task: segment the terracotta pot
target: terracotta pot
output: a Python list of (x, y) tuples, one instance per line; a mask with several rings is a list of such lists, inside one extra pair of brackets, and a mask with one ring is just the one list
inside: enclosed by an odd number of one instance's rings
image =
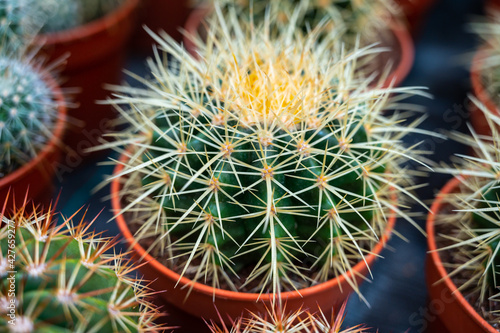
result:
[(151, 36), (144, 30), (143, 26), (146, 26), (154, 32), (164, 31), (173, 38), (178, 41), (182, 41), (182, 35), (180, 28), (184, 27), (185, 23), (190, 11), (189, 0), (142, 0), (138, 9), (139, 23), (134, 34), (132, 42), (132, 50), (135, 52), (145, 54), (152, 52), (152, 45), (156, 43)]
[[(33, 199), (39, 204), (48, 204), (52, 199), (52, 185), (53, 177), (57, 169), (57, 163), (60, 159), (62, 148), (64, 145), (62, 141), (67, 125), (66, 119), (67, 111), (64, 98), (59, 87), (53, 78), (46, 74), (42, 73), (44, 80), (51, 89), (58, 104), (58, 118), (53, 131), (53, 136), (44, 148), (40, 151), (36, 157), (11, 173), (0, 179), (0, 202), (2, 205), (6, 202), (6, 208), (9, 209), (15, 204), (17, 208), (22, 205), (26, 196), (28, 200)], [(9, 200), (5, 201), (8, 195)]]
[(435, 310), (436, 313), (432, 313), (433, 316), (438, 316), (440, 321), (444, 324), (449, 331), (455, 333), (465, 333), (486, 332), (497, 333), (499, 332), (486, 322), (474, 309), (466, 300), (449, 277), (444, 267), (439, 255), (436, 244), (436, 238), (434, 227), (435, 220), (440, 212), (445, 206), (444, 198), (449, 194), (458, 191), (461, 182), (460, 178), (452, 178), (443, 188), (437, 196), (431, 208), (427, 221), (428, 248), (429, 250), (426, 263), (426, 277), (430, 301), (430, 308)]
[(119, 8), (103, 17), (84, 25), (69, 30), (39, 35), (35, 41), (35, 45), (42, 48), (40, 52), (48, 57), (48, 61), (54, 61), (62, 57), (69, 56), (60, 76), (64, 81), (63, 87), (78, 88), (80, 92), (76, 93), (75, 102), (79, 105), (69, 111), (70, 121), (73, 125), (66, 141), (69, 147), (73, 148), (79, 156), (85, 155), (84, 150), (97, 144), (99, 139), (109, 128), (108, 121), (114, 118), (115, 114), (111, 106), (97, 105), (95, 100), (105, 100), (110, 93), (102, 87), (106, 84), (120, 84), (124, 64), (126, 45), (135, 25), (135, 18), (134, 14), (139, 0), (126, 0)]
[[(393, 45), (387, 45), (382, 41), (381, 47), (389, 46), (392, 50), (389, 52), (382, 52), (377, 58), (380, 65), (376, 68), (383, 68), (387, 62), (392, 61), (395, 65), (385, 81), (383, 87), (389, 87), (393, 81), (393, 87), (399, 86), (409, 73), (413, 65), (415, 53), (413, 40), (407, 29), (403, 24), (396, 22), (391, 22), (390, 29), (394, 38), (390, 38), (397, 42)], [(186, 32), (184, 36), (184, 45), (187, 51), (193, 56), (197, 58), (196, 47), (191, 37), (203, 33), (201, 30), (203, 20), (211, 11), (210, 7), (197, 7), (192, 11), (186, 22), (185, 28)]]
[[(482, 75), (481, 68), (484, 60), (487, 55), (488, 49), (484, 47), (477, 51), (473, 59), (470, 73), (473, 92), (476, 98), (483, 104), (495, 115), (499, 115), (497, 105), (493, 100), (490, 94), (485, 87)], [(475, 131), (480, 134), (486, 135), (490, 135), (491, 131), (487, 121), (486, 120), (483, 112), (472, 103), (471, 102), (470, 112), (471, 122)]]
[(406, 17), (407, 24), (409, 30), (413, 36), (417, 35), (421, 28), (422, 24), (425, 20), (425, 16), (429, 9), (434, 4), (435, 0), (396, 0), (396, 3), (400, 6), (404, 16)]
[[(224, 319), (229, 317), (234, 319), (248, 311), (265, 313), (265, 305), (269, 307), (273, 298), (272, 294), (264, 294), (237, 292), (213, 288), (207, 285), (196, 283), (180, 275), (163, 265), (150, 255), (146, 251), (142, 246), (137, 243), (132, 234), (123, 215), (117, 215), (116, 220), (119, 228), (129, 246), (133, 249), (132, 254), (135, 260), (140, 262), (140, 269), (146, 280), (153, 281), (151, 285), (153, 289), (166, 291), (160, 294), (165, 300), (189, 314), (209, 320), (219, 321), (218, 310)], [(283, 292), (281, 296), (286, 302), (287, 309), (292, 311), (302, 307), (317, 310), (319, 306), (327, 314), (340, 305), (349, 295), (352, 290), (344, 275), (317, 285), (296, 291)], [(396, 220), (395, 214), (391, 214), (384, 234), (379, 242), (366, 257), (367, 264), (371, 266), (384, 247), (390, 236)], [(112, 207), (115, 212), (119, 212), (122, 207), (119, 193), (121, 185), (119, 178), (115, 178), (111, 185), (111, 191)], [(366, 276), (368, 272), (367, 266), (361, 261), (352, 268), (355, 273), (346, 273), (352, 279), (356, 279), (359, 285), (364, 280), (359, 276)], [(113, 173), (119, 174), (123, 169), (123, 165), (127, 160), (127, 155), (122, 155)], [(392, 197), (396, 200), (396, 194)]]

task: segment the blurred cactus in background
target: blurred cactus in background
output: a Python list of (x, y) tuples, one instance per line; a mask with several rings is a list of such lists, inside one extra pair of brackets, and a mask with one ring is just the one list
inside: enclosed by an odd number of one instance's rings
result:
[(31, 160), (52, 137), (52, 130), (58, 117), (58, 102), (54, 100), (53, 92), (44, 77), (40, 69), (36, 68), (33, 62), (12, 57), (0, 56), (0, 175), (5, 175)]

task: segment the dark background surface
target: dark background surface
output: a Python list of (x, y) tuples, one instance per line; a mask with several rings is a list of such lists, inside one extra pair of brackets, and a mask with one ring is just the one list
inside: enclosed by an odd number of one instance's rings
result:
[[(434, 99), (414, 98), (412, 102), (427, 107), (428, 117), (421, 127), (432, 130), (442, 129), (466, 131), (467, 109), (466, 97), (470, 90), (468, 62), (478, 43), (477, 37), (467, 31), (467, 24), (474, 16), (483, 13), (483, 1), (473, 0), (437, 0), (425, 18), (420, 31), (415, 40), (416, 48), (415, 62), (410, 74), (403, 84), (405, 86), (427, 86)], [(425, 236), (403, 221), (398, 221), (397, 230), (406, 237), (408, 242), (394, 236), (389, 244), (391, 248), (383, 251), (384, 260), (378, 260), (373, 270), (374, 282), (364, 284), (361, 289), (371, 305), (370, 309), (354, 295), (349, 301), (346, 324), (354, 324), (365, 323), (382, 333), (389, 332), (425, 332), (426, 327), (434, 321), (436, 310), (428, 307), (424, 265), (426, 248)], [(67, 217), (81, 207), (87, 207), (89, 217), (101, 214), (96, 229), (107, 230), (107, 235), (115, 235), (119, 233), (114, 221), (106, 222), (112, 218), (110, 203), (105, 198), (110, 194), (108, 185), (97, 192), (96, 188), (112, 171), (112, 167), (100, 165), (109, 158), (106, 153), (81, 161), (77, 159), (63, 161), (72, 169), (64, 173), (62, 181), (56, 180), (55, 185), (60, 191), (59, 208)], [(407, 140), (412, 143), (424, 140), (424, 148), (435, 152), (431, 158), (435, 161), (446, 161), (452, 153), (465, 152), (465, 148), (453, 142), (415, 136), (411, 136)], [(448, 176), (434, 174), (418, 181), (430, 184), (417, 192), (420, 198), (429, 202), (448, 179)], [(126, 67), (136, 73), (146, 73), (143, 56), (130, 54)], [(182, 319), (174, 311), (168, 321), (177, 325), (182, 325)], [(419, 223), (425, 226), (425, 218), (420, 218)]]

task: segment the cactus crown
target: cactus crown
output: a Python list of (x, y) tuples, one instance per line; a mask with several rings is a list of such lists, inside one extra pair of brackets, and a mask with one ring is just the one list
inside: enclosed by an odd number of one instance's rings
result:
[(130, 277), (136, 268), (127, 262), (121, 254), (110, 255), (106, 253), (113, 249), (114, 241), (89, 230), (92, 223), (87, 224), (83, 223), (84, 215), (81, 222), (74, 224), (73, 219), (76, 214), (57, 225), (55, 215), (51, 209), (45, 214), (38, 211), (28, 215), (21, 209), (9, 216), (1, 215), (2, 226), (0, 230), (0, 294), (1, 312), (0, 325), (10, 332), (137, 332), (154, 331), (156, 327), (152, 321), (160, 315), (146, 299), (152, 293), (138, 280)]
[(460, 180), (460, 192), (448, 194), (444, 199), (452, 209), (444, 212), (436, 220), (438, 245), (441, 251), (449, 250), (449, 255), (442, 257), (448, 270), (450, 277), (458, 276), (459, 281), (457, 285), (467, 298), (471, 295), (471, 303), (477, 302), (485, 312), (491, 314), (486, 316), (488, 320), (492, 318), (496, 324), (500, 323), (500, 319), (495, 309), (490, 310), (483, 304), (487, 299), (496, 298), (500, 284), (498, 268), (500, 264), (500, 154), (500, 138), (498, 130), (500, 123), (500, 119), (492, 113), (476, 99), (472, 97), (473, 102), (483, 111), (492, 131), (491, 136), (479, 136), (473, 132), (472, 136), (457, 133), (453, 134), (453, 138), (473, 148), (474, 156), (458, 155), (453, 166), (444, 166), (436, 171), (442, 172), (458, 176)]
[[(405, 116), (398, 113), (386, 117), (381, 113), (391, 105), (389, 94), (399, 92), (420, 93), (412, 88), (367, 90), (369, 80), (355, 79), (356, 59), (367, 51), (358, 50), (345, 56), (339, 47), (331, 49), (332, 39), (318, 40), (318, 31), (305, 35), (294, 29), (285, 29), (278, 40), (270, 40), (268, 25), (243, 30), (235, 16), (224, 19), (219, 15), (214, 18), (207, 42), (198, 41), (201, 61), (197, 61), (167, 36), (158, 39), (161, 48), (182, 62), (163, 63), (159, 55), (149, 63), (154, 80), (143, 80), (144, 90), (117, 86), (114, 103), (132, 108), (121, 111), (123, 120), (131, 126), (128, 131), (114, 134), (118, 141), (105, 146), (124, 151), (128, 158), (121, 173), (113, 176), (125, 178), (121, 194), (126, 203), (120, 214), (131, 213), (129, 217), (138, 228), (136, 236), (140, 241), (154, 236), (152, 255), (168, 255), (168, 265), (194, 280), (232, 289), (261, 292), (297, 289), (350, 272), (353, 263), (359, 262), (384, 231), (392, 209), (409, 220), (391, 196), (391, 189), (406, 194), (411, 172), (403, 171), (400, 163), (421, 153), (403, 146), (401, 140), (418, 122), (402, 126)], [(250, 267), (246, 281), (236, 277)]]
[(59, 103), (55, 101), (52, 92), (41, 73), (30, 62), (10, 57), (0, 57), (0, 175), (9, 173), (33, 158), (49, 140), (52, 136), (52, 130), (58, 116), (57, 108)]

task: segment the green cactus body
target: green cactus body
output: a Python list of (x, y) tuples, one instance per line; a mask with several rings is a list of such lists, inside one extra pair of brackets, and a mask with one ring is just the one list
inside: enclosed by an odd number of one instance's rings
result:
[(149, 331), (154, 325), (151, 321), (159, 315), (145, 300), (146, 290), (138, 281), (126, 276), (135, 269), (126, 263), (122, 255), (111, 256), (104, 253), (113, 247), (113, 242), (98, 235), (87, 233), (88, 225), (80, 224), (75, 226), (69, 219), (57, 227), (52, 213), (25, 216), (23, 212), (19, 212), (10, 220), (5, 218), (0, 233), (0, 303), (5, 304), (15, 303), (14, 309), (2, 306), (0, 325), (0, 332), (140, 332)]
[[(500, 230), (500, 216), (499, 212), (500, 202), (499, 198), (500, 192), (498, 185), (496, 185), (489, 188), (485, 189), (482, 195), (477, 208), (472, 215), (472, 220), (471, 231), (476, 235), (480, 237), (490, 234), (496, 230)], [(500, 235), (494, 235), (485, 239), (487, 247), (486, 250), (491, 254), (482, 259), (482, 264), (485, 270), (487, 270), (487, 279), (488, 283), (493, 290), (499, 283), (495, 282), (498, 278), (498, 273), (497, 269), (500, 265)]]
[[(397, 186), (401, 194), (406, 195), (410, 172), (403, 175), (399, 172), (402, 156), (409, 157), (414, 154), (400, 143), (401, 133), (411, 131), (412, 125), (400, 128), (401, 116), (385, 117), (381, 114), (391, 90), (369, 91), (357, 88), (365, 83), (354, 78), (354, 65), (339, 53), (334, 55), (326, 45), (331, 46), (335, 37), (318, 40), (318, 34), (304, 35), (295, 29), (275, 40), (267, 27), (243, 30), (235, 17), (226, 18), (218, 17), (211, 24), (213, 33), (201, 48), (202, 62), (195, 61), (172, 40), (160, 41), (161, 48), (181, 60), (175, 72), (159, 61), (151, 65), (155, 81), (145, 81), (146, 89), (118, 90), (115, 103), (134, 106), (122, 111), (123, 119), (131, 125), (129, 130), (116, 135), (123, 141), (112, 145), (127, 145), (131, 157), (120, 176), (131, 177), (122, 191), (128, 202), (121, 212), (135, 212), (133, 222), (140, 226), (139, 239), (156, 235), (158, 247), (154, 253), (171, 253), (170, 263), (182, 274), (218, 287), (225, 280), (231, 289), (245, 288), (258, 292), (292, 289), (323, 281), (349, 271), (352, 264), (361, 260), (368, 247), (373, 246), (386, 227), (390, 211), (398, 206), (390, 195), (391, 186)], [(238, 282), (237, 274), (245, 277)]]
[(57, 104), (54, 100), (52, 92), (38, 72), (29, 64), (19, 60), (0, 56), (0, 174), (6, 174), (32, 159), (49, 140), (52, 135), (51, 131), (57, 118)]

